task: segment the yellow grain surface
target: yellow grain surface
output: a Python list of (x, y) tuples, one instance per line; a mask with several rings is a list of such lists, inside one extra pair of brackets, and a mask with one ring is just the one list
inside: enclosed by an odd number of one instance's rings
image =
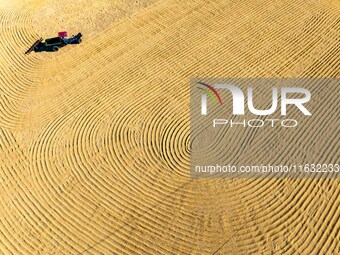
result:
[[(339, 0), (299, 0), (295, 1), (225, 0), (82, 0), (0, 0), (0, 254), (144, 254), (208, 254), (316, 254), (339, 254), (339, 180), (271, 179), (197, 180), (189, 178), (189, 79), (196, 77), (339, 77)], [(83, 33), (83, 44), (69, 45), (56, 53), (42, 52), (23, 55), (27, 48), (39, 37), (54, 37), (59, 30), (67, 30), (70, 34)], [(338, 136), (334, 133), (334, 141), (324, 159), (338, 159)], [(330, 114), (338, 114), (337, 107), (330, 107)]]

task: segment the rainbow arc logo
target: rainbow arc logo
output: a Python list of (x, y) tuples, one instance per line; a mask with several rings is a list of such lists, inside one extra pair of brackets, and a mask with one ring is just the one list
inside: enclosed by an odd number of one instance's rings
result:
[(223, 104), (220, 96), (217, 91), (213, 88), (213, 86), (207, 84), (202, 82), (196, 82), (199, 84), (203, 86), (204, 86), (204, 88), (198, 87), (198, 89), (204, 92), (205, 92), (205, 94), (209, 95), (209, 97), (213, 100), (214, 104), (217, 104), (217, 100), (218, 100), (220, 105), (222, 105)]

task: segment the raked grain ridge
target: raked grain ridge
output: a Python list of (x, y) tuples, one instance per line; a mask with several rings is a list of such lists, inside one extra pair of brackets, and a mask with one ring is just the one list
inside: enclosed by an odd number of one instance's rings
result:
[[(189, 80), (194, 77), (339, 77), (339, 1), (232, 1), (212, 0), (97, 1), (87, 0), (74, 2), (42, 0), (0, 1), (0, 254), (174, 254), (316, 254), (339, 254), (339, 181), (335, 179), (314, 180), (308, 179), (268, 179), (198, 180), (189, 178), (190, 147), (189, 104)], [(272, 146), (267, 155), (276, 164), (306, 155), (308, 149), (309, 161), (316, 159), (327, 162), (339, 160), (338, 136), (330, 127), (320, 125), (338, 114), (337, 103), (339, 88), (331, 95), (322, 86), (312, 85), (313, 92), (319, 95), (318, 100), (328, 100), (323, 110), (313, 106), (316, 112), (325, 113), (317, 122), (298, 134), (290, 135), (288, 131), (283, 138), (271, 133), (263, 137), (254, 129), (238, 133), (233, 129), (225, 133), (233, 144), (239, 142), (240, 147), (228, 153), (231, 160), (250, 161), (260, 156), (252, 153), (253, 148), (270, 144), (296, 144), (289, 148)], [(25, 50), (39, 37), (51, 37), (61, 30), (84, 33), (83, 44), (68, 46), (53, 54), (45, 52), (24, 55)], [(306, 139), (308, 133), (314, 136), (329, 134), (330, 139), (314, 149)], [(259, 107), (265, 108), (269, 103), (263, 99)]]

